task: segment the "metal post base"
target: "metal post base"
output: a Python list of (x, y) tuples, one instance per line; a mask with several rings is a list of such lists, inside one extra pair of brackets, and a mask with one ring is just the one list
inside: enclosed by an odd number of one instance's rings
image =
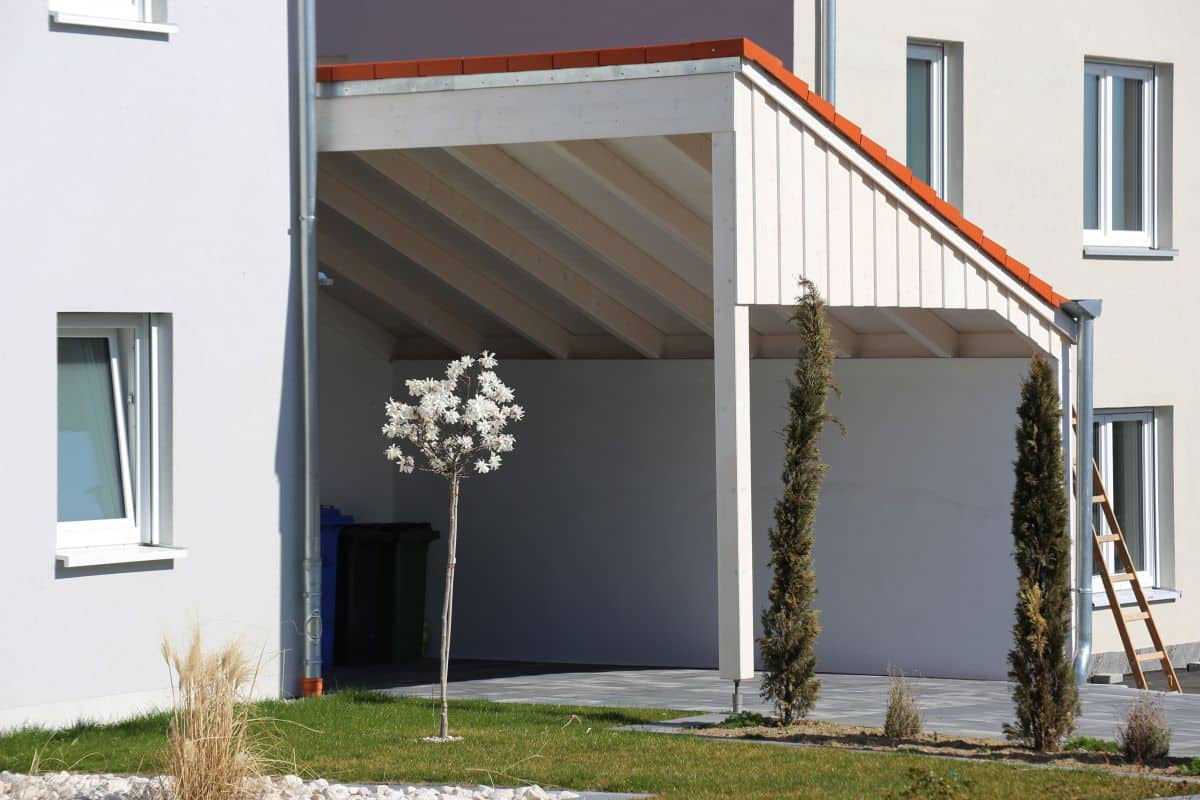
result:
[(732, 706), (732, 710), (734, 714), (740, 713), (742, 710), (742, 701), (740, 689), (740, 680), (734, 680), (733, 683)]

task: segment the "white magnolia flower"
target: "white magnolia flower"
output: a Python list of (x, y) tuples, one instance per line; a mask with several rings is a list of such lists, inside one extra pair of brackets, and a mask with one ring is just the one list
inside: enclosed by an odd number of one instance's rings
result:
[[(387, 421), (381, 428), (383, 435), (393, 441), (385, 450), (385, 456), (403, 473), (412, 473), (416, 467), (416, 454), (421, 456), (428, 470), (447, 477), (462, 477), (472, 466), (477, 474), (495, 472), (502, 464), (501, 453), (513, 452), (516, 437), (503, 431), (510, 421), (523, 419), (525, 410), (513, 403), (515, 393), (493, 372), (498, 362), (493, 353), (485, 351), (478, 357), (464, 356), (447, 363), (444, 378), (411, 379), (404, 383), (414, 403), (405, 403), (389, 398), (385, 406)], [(404, 444), (412, 446), (414, 454), (406, 454)]]

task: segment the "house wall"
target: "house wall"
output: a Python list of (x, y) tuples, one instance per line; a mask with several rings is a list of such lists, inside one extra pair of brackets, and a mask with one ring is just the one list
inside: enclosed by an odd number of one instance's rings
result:
[[(45, 0), (6, 2), (0, 33), (0, 92), (6, 112), (0, 135), (5, 189), (0, 198), (5, 244), (5, 286), (0, 291), (0, 346), (7, 374), (0, 395), (0, 417), (6, 421), (0, 454), (0, 631), (0, 728), (28, 721), (56, 723), (128, 714), (169, 699), (167, 671), (159, 650), (162, 636), (181, 637), (199, 620), (211, 642), (242, 634), (248, 649), (264, 653), (258, 692), (280, 693), (279, 650), (300, 644), (291, 604), (299, 520), (298, 340), (291, 270), (286, 6), (221, 0), (171, 3), (170, 16), (180, 29), (168, 39), (98, 31), (50, 29)], [(173, 314), (174, 543), (189, 548), (189, 557), (166, 566), (132, 566), (65, 571), (56, 568), (56, 315), (60, 312), (156, 312)]]
[(794, 22), (792, 0), (740, 0), (736, 3), (720, 2), (697, 3), (686, 0), (611, 0), (601, 3), (564, 2), (560, 0), (512, 0), (508, 2), (479, 2), (475, 0), (447, 0), (437, 3), (398, 3), (393, 0), (318, 0), (318, 53), (326, 59), (358, 61), (472, 56), (617, 47), (749, 36), (788, 61), (793, 48), (793, 34), (804, 35), (811, 27), (811, 18)]
[(383, 405), (392, 392), (392, 370), (387, 335), (359, 315), (325, 293), (321, 293), (319, 305), (319, 407), (320, 501), (322, 505), (331, 505), (360, 522), (391, 521), (394, 504), (394, 467), (382, 457), (384, 442), (379, 430), (384, 421)]
[[(717, 651), (712, 362), (698, 361), (507, 361), (499, 370), (529, 414), (515, 429), (519, 445), (499, 473), (466, 481), (462, 496), (454, 639), (454, 657), (675, 666), (715, 667)], [(882, 674), (890, 663), (916, 674), (998, 678), (1005, 674), (1015, 582), (1009, 526), (1015, 408), (1022, 360), (863, 360), (837, 362), (836, 374), (844, 395), (831, 406), (847, 426), (847, 437), (827, 430), (822, 449), (830, 467), (818, 516), (816, 557), (824, 631), (818, 644), (821, 670)], [(769, 581), (767, 532), (779, 490), (789, 361), (752, 361), (753, 453), (756, 620), (765, 604)], [(426, 611), (430, 631), (438, 631), (447, 524), (445, 484), (436, 478), (419, 474), (396, 477), (396, 518), (431, 520), (444, 534), (431, 550)], [(439, 369), (433, 362), (398, 362), (395, 392), (403, 392), (403, 381)]]
[[(1161, 488), (1160, 510), (1173, 506), (1173, 544), (1170, 518), (1161, 519), (1160, 543), (1173, 563), (1174, 578), (1163, 563), (1167, 586), (1184, 592), (1179, 601), (1154, 606), (1154, 614), (1164, 638), (1171, 643), (1200, 642), (1200, 494), (1194, 491), (1200, 472), (1200, 383), (1178, 348), (1200, 336), (1200, 321), (1193, 309), (1200, 292), (1200, 241), (1194, 221), (1200, 208), (1200, 154), (1185, 145), (1200, 137), (1200, 111), (1194, 87), (1200, 75), (1194, 32), (1200, 28), (1200, 6), (1188, 0), (1170, 0), (1147, 7), (1110, 0), (1072, 0), (1051, 4), (1032, 2), (999, 3), (951, 0), (839, 3), (837, 109), (901, 159), (905, 151), (905, 47), (907, 37), (962, 43), (963, 60), (964, 212), (1067, 297), (1102, 297), (1105, 310), (1096, 327), (1096, 407), (1166, 407), (1172, 410), (1174, 477)], [(1088, 56), (1170, 64), (1174, 70), (1172, 220), (1178, 257), (1170, 260), (1104, 259), (1082, 257), (1082, 71)], [(1121, 650), (1110, 610), (1095, 614), (1096, 651)], [(800, 77), (812, 80), (812, 42), (798, 39), (795, 60)], [(813, 0), (797, 3), (797, 19), (812, 9)]]

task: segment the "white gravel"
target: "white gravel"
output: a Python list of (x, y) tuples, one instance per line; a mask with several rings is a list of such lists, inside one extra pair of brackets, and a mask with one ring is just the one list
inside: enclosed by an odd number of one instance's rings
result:
[[(369, 798), (373, 800), (571, 800), (580, 796), (572, 792), (544, 790), (537, 786), (510, 788), (438, 786), (350, 786), (330, 783), (323, 779), (307, 781), (293, 775), (276, 778), (265, 778), (255, 781), (250, 795), (261, 800), (348, 800), (352, 798)], [(0, 771), (0, 798), (7, 800), (167, 800), (170, 796), (170, 779), (162, 777), (121, 776), (108, 774), (47, 773), (33, 776)]]

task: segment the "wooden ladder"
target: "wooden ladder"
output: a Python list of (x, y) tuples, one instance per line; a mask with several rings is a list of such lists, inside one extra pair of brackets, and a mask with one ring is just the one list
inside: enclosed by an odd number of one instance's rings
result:
[[(1093, 521), (1091, 528), (1092, 532), (1094, 558), (1137, 686), (1141, 689), (1148, 689), (1141, 663), (1160, 660), (1170, 690), (1178, 693), (1182, 691), (1175, 671), (1153, 618), (1122, 531), (1103, 483), (1098, 464), (1093, 459), (1092, 468), (1093, 504), (1100, 507), (1111, 533), (1101, 535)], [(1132, 643), (1127, 623), (1140, 621), (1145, 623), (1154, 648), (1153, 652), (1138, 654)], [(1129, 583), (1139, 611), (1122, 611), (1114, 586), (1118, 583)], [(1120, 563), (1124, 565), (1125, 572), (1111, 573), (1104, 558), (1102, 545), (1109, 542), (1113, 544)]]

